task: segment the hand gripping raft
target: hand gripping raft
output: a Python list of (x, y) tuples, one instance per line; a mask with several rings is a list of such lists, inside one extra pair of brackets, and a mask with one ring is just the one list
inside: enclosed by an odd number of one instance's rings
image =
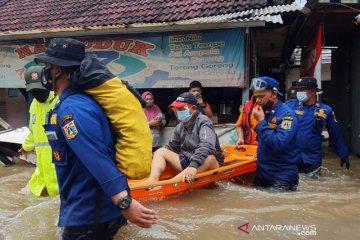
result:
[(69, 76), (70, 83), (80, 91), (83, 91), (90, 95), (100, 104), (107, 116), (116, 135), (116, 162), (118, 169), (130, 179), (140, 179), (148, 176), (150, 172), (152, 153), (152, 139), (145, 115), (139, 101), (132, 92), (130, 92), (126, 84), (119, 78), (113, 75), (98, 59), (93, 56), (88, 56), (81, 62), (81, 66)]

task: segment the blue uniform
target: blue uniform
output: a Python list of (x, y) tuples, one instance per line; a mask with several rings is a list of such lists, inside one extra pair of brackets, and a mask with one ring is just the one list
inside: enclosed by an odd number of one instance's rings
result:
[(74, 90), (69, 86), (63, 92), (50, 115), (48, 124), (44, 125), (53, 154), (52, 160), (55, 165), (59, 187), (61, 201), (58, 226), (86, 226), (104, 223), (122, 216), (118, 207), (112, 201), (110, 197), (128, 188), (126, 176), (121, 173), (116, 167), (113, 161), (114, 157), (114, 142), (111, 129), (105, 114), (97, 103), (87, 95), (78, 93), (71, 95), (69, 94)]
[(295, 190), (298, 183), (297, 153), (294, 146), (295, 144), (298, 122), (293, 111), (282, 102), (277, 102), (269, 112), (265, 115), (265, 119), (259, 122), (254, 129), (257, 134), (257, 140), (258, 144), (257, 153), (257, 166), (255, 184), (259, 186), (279, 188), (281, 190)]
[(323, 127), (325, 126), (331, 138), (334, 140), (337, 154), (340, 158), (347, 157), (349, 154), (348, 149), (342, 137), (333, 112), (332, 108), (325, 104), (321, 103), (317, 106), (316, 104), (311, 105), (299, 104), (299, 101), (295, 100), (291, 100), (286, 103), (296, 114), (299, 124), (299, 131), (296, 140), (296, 146), (299, 151), (299, 170), (306, 173), (311, 172), (319, 168), (322, 163), (322, 135)]

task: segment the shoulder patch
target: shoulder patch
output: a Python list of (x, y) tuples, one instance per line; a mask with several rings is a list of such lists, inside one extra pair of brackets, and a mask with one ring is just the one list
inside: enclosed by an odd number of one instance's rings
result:
[(67, 114), (63, 116), (60, 121), (60, 124), (63, 124), (66, 120), (71, 119), (72, 119), (72, 114)]
[(75, 124), (74, 120), (73, 120), (69, 122), (65, 125), (63, 127), (64, 132), (67, 138), (67, 139), (71, 139), (75, 138), (76, 134), (77, 136), (78, 131)]
[(291, 118), (292, 119), (287, 119), (283, 118), (281, 123), (280, 127), (285, 130), (290, 130), (292, 127), (292, 123), (293, 119)]

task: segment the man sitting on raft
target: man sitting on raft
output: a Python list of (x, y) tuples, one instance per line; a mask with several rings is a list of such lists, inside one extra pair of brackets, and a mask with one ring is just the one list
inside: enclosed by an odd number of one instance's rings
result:
[(175, 130), (167, 145), (157, 150), (154, 154), (151, 166), (151, 171), (150, 176), (147, 182), (155, 181), (159, 180), (166, 167), (166, 164), (170, 164), (171, 168), (179, 172), (181, 172), (175, 177), (181, 177), (189, 183), (193, 182), (197, 172), (202, 172), (208, 170), (217, 168), (223, 164), (224, 157), (221, 150), (217, 136), (213, 128), (211, 120), (197, 110), (197, 101), (192, 93), (186, 92), (180, 95), (169, 107), (173, 110), (179, 122), (175, 129)]

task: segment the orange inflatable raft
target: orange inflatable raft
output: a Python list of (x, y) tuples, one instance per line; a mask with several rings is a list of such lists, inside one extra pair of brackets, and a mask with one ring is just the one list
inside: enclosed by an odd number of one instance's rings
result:
[(222, 146), (222, 150), (225, 157), (224, 161), (225, 165), (218, 168), (196, 174), (194, 182), (190, 184), (183, 182), (181, 178), (172, 178), (177, 174), (168, 167), (162, 176), (160, 181), (150, 182), (142, 182), (146, 179), (134, 180), (129, 180), (129, 184), (132, 198), (139, 200), (156, 199), (165, 197), (177, 193), (196, 188), (202, 187), (214, 182), (233, 178), (248, 173), (256, 171), (256, 146), (250, 145), (244, 145), (239, 150), (233, 145)]

